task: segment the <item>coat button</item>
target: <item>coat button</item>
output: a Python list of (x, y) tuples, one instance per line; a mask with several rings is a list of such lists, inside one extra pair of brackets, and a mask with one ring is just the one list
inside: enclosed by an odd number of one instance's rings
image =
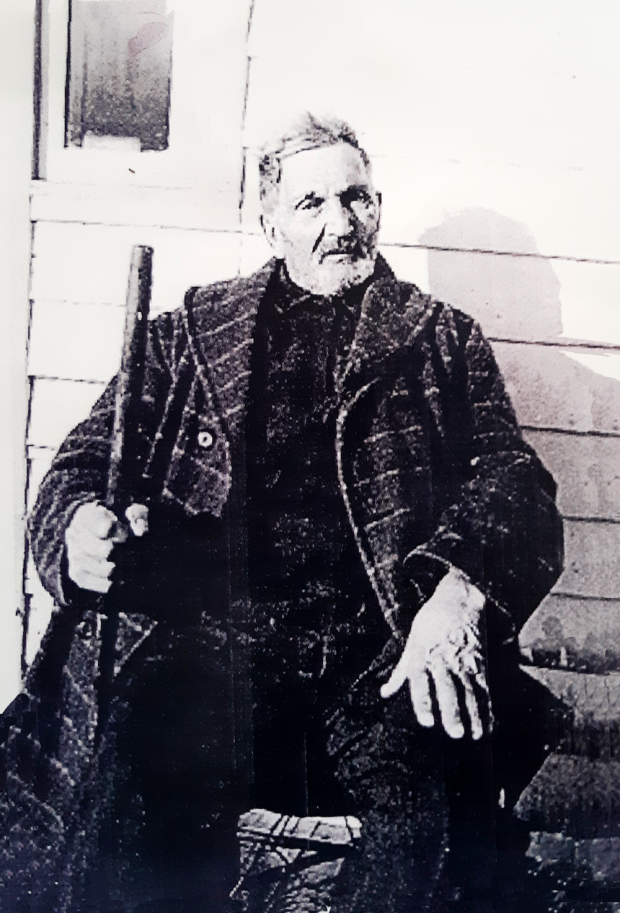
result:
[(200, 447), (204, 449), (209, 449), (213, 446), (214, 442), (214, 437), (212, 433), (208, 431), (202, 431), (198, 433), (197, 441)]

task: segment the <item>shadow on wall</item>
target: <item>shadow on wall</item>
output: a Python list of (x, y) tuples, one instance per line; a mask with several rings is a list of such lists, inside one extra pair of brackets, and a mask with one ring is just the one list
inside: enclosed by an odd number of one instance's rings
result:
[[(558, 483), (558, 501), (566, 522), (566, 569), (554, 592), (525, 627), (526, 642), (544, 644), (543, 654), (575, 652), (575, 669), (586, 655), (596, 665), (596, 655), (606, 668), (620, 668), (620, 603), (606, 601), (620, 599), (620, 381), (620, 352), (608, 353), (588, 341), (569, 348), (571, 341), (562, 336), (561, 286), (550, 261), (542, 256), (526, 226), (486, 209), (468, 209), (425, 232), (418, 242), (427, 248), (430, 294), (465, 311), (479, 321), (492, 343), (522, 428)], [(523, 255), (490, 252), (517, 250)]]
[[(462, 211), (424, 233), (418, 243), (428, 247), (429, 282), (433, 296), (457, 306), (480, 322), (487, 336), (493, 338), (534, 341), (557, 339), (562, 332), (560, 284), (549, 261), (540, 255), (534, 239), (524, 225), (490, 210), (477, 208)], [(494, 254), (490, 251), (523, 251), (521, 256)]]

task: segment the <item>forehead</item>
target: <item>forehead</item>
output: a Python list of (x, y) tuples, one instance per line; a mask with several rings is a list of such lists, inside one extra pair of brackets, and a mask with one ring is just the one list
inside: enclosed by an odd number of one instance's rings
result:
[(359, 151), (347, 143), (340, 143), (336, 145), (303, 151), (283, 160), (281, 172), (281, 194), (285, 200), (299, 197), (311, 192), (323, 194), (340, 193), (348, 187), (356, 185), (371, 186), (371, 177)]

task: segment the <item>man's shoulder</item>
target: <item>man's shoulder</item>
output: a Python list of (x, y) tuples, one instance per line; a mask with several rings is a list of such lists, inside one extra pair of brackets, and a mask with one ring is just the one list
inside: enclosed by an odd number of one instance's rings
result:
[(246, 301), (262, 294), (265, 289), (274, 269), (274, 261), (270, 260), (257, 271), (248, 276), (242, 276), (190, 289), (186, 296), (186, 305), (191, 297), (191, 306), (195, 309), (211, 310), (221, 307), (224, 302)]
[(200, 330), (204, 324), (216, 326), (228, 319), (233, 319), (246, 311), (251, 312), (257, 304), (272, 274), (274, 266), (273, 260), (269, 262), (248, 277), (238, 277), (188, 289), (185, 295), (183, 304), (156, 317), (154, 321), (158, 331), (165, 336), (175, 333), (185, 322), (185, 318), (189, 313), (192, 323), (197, 323)]
[(457, 344), (465, 344), (470, 337), (474, 329), (479, 330), (475, 319), (463, 311), (424, 292), (412, 282), (399, 279), (392, 273), (381, 278), (376, 286), (376, 294), (381, 303), (384, 318), (391, 327), (392, 333), (404, 343), (421, 336), (428, 338), (432, 336), (438, 339), (452, 337)]

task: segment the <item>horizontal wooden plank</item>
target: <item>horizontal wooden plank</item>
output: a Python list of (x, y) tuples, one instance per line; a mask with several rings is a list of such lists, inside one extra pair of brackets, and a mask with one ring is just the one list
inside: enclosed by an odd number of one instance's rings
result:
[(54, 222), (38, 222), (35, 228), (31, 295), (34, 299), (86, 303), (125, 304), (131, 249), (134, 244), (151, 245), (154, 250), (152, 298), (151, 305), (153, 313), (172, 309), (182, 304), (185, 292), (191, 285), (201, 285), (234, 277), (238, 274), (241, 238), (239, 233), (230, 233), (162, 229), (150, 226), (119, 226), (66, 224)]
[(51, 464), (55, 451), (50, 448), (42, 448), (28, 447), (28, 480), (27, 503), (28, 512), (32, 509), (41, 483)]
[[(114, 234), (125, 230), (93, 228), (79, 230), (71, 226), (81, 265), (79, 269), (63, 269), (59, 247), (70, 245), (71, 237), (54, 236), (54, 245), (41, 241), (45, 253), (37, 256), (35, 292), (31, 347), (31, 374), (69, 378), (107, 379), (117, 366), (122, 316), (106, 310), (79, 311), (76, 302), (106, 301), (121, 305), (124, 298), (130, 242)], [(522, 425), (570, 430), (620, 433), (620, 381), (614, 375), (620, 376), (620, 353), (602, 353), (598, 350), (565, 351), (549, 346), (495, 342), (494, 348)], [(188, 259), (183, 259), (181, 246), (168, 245), (166, 256), (155, 256), (154, 312), (179, 303), (191, 282), (211, 281), (213, 271), (225, 272), (222, 259), (213, 246), (208, 264), (202, 238)], [(112, 238), (114, 251), (110, 258), (101, 255), (107, 244), (106, 238)], [(172, 260), (175, 268), (166, 269)], [(47, 264), (38, 271), (42, 261)]]
[(620, 674), (616, 672), (595, 675), (561, 669), (546, 669), (530, 666), (522, 666), (523, 671), (547, 690), (545, 702), (545, 742), (557, 753), (584, 757), (593, 760), (620, 762)]
[(517, 812), (522, 819), (528, 822), (532, 830), (558, 832), (581, 839), (620, 837), (620, 761), (595, 761), (582, 757), (552, 753), (521, 796), (517, 805)]
[[(613, 885), (620, 881), (620, 837), (579, 840), (561, 833), (552, 833), (535, 831), (531, 833), (527, 855), (535, 864), (539, 872), (558, 879), (557, 891), (567, 888), (567, 877), (570, 881), (580, 882), (579, 887), (584, 888), (584, 881), (594, 883), (600, 886)], [(592, 900), (579, 902), (572, 897), (570, 907), (571, 913), (620, 913), (620, 903), (606, 902)]]
[(28, 436), (28, 443), (36, 447), (57, 449), (72, 428), (87, 417), (92, 407), (105, 388), (105, 382), (88, 383), (68, 380), (49, 380), (42, 378), (36, 378), (33, 383)]
[(33, 306), (29, 356), (29, 373), (35, 376), (79, 380), (83, 379), (101, 381), (109, 380), (115, 373), (120, 365), (124, 320), (124, 309), (114, 305), (89, 305), (65, 302), (36, 301)]
[(555, 592), (571, 595), (607, 599), (620, 599), (620, 524), (590, 521), (566, 521), (564, 525), (565, 537), (565, 569), (555, 587)]
[(520, 633), (520, 642), (522, 653), (533, 665), (574, 670), (593, 673), (604, 673), (610, 671), (620, 671), (620, 600), (604, 600), (576, 598), (552, 594), (545, 600), (528, 621)]
[(603, 518), (620, 520), (620, 437), (565, 434), (532, 430), (526, 430), (525, 435), (555, 479), (558, 485), (558, 506), (565, 516), (584, 518)]
[(539, 344), (493, 342), (493, 348), (521, 424), (532, 427), (585, 432), (620, 433), (620, 379), (620, 353), (590, 352), (590, 367), (575, 360), (584, 356), (584, 352), (577, 353)]
[(563, 335), (571, 337), (611, 342), (616, 344), (620, 342), (620, 312), (618, 305), (620, 286), (620, 266), (614, 265), (556, 259), (551, 263), (560, 283), (560, 293)]
[[(458, 161), (469, 160), (583, 166), (586, 146), (597, 152), (590, 136), (576, 139), (570, 118), (590, 113), (591, 130), (598, 128), (599, 139), (614, 137), (601, 121), (594, 122), (573, 70), (545, 66), (524, 84), (517, 61), (509, 68), (505, 58), (514, 60), (512, 47), (507, 43), (505, 56), (496, 52), (490, 66), (487, 45), (506, 42), (506, 23), (489, 23), (488, 13), (482, 14), (481, 3), (469, 7), (458, 35), (445, 28), (455, 14), (445, 3), (426, 16), (408, 4), (389, 2), (379, 18), (368, 10), (365, 15), (349, 1), (335, 5), (322, 0), (314, 4), (296, 4), (295, 15), (286, 3), (259, 5), (257, 15), (261, 40), (253, 34), (251, 48), (257, 48), (251, 76), (247, 131), (258, 137), (266, 117), (273, 116), (273, 109), (285, 106), (339, 111), (363, 129), (371, 152)], [(512, 21), (529, 58), (537, 59), (540, 46), (532, 56), (529, 49), (537, 43), (541, 16), (529, 14)], [(373, 36), (371, 41), (351, 41), (352, 21), (359, 30)], [(457, 82), (442, 63), (446, 58), (459, 70)], [(368, 99), (375, 97), (379, 78), (382, 103), (368, 105)], [(602, 78), (596, 90), (611, 96)], [(416, 34), (416, 54), (411, 53), (410, 36)], [(446, 114), (439, 124), (433, 115), (438, 109)], [(323, 80), (324, 67), (330, 72), (330, 81)], [(558, 44), (555, 28), (549, 43)], [(533, 27), (524, 31), (524, 21), (530, 21)], [(475, 28), (476, 14), (484, 19)], [(441, 46), (442, 58), (432, 51)], [(483, 34), (486, 38), (483, 49), (479, 43)], [(280, 74), (286, 70), (285, 85)], [(321, 56), (313, 52), (320, 45)], [(470, 42), (479, 52), (469, 50)]]
[(62, 183), (51, 181), (34, 181), (32, 185), (31, 204), (31, 219), (36, 222), (53, 222), (95, 224), (115, 226), (137, 226), (192, 229), (213, 232), (237, 232), (239, 227), (238, 206), (238, 188), (229, 186), (205, 189), (199, 186), (191, 189), (186, 188), (98, 184)]
[[(448, 249), (440, 250), (431, 248), (427, 250), (400, 248), (402, 262), (406, 264), (406, 253), (418, 258), (424, 254), (427, 262), (428, 290), (434, 297), (461, 309), (479, 321), (488, 336), (516, 340), (560, 340), (565, 337), (620, 345), (620, 315), (617, 305), (620, 295), (620, 265), (569, 261), (560, 259), (550, 260), (540, 256), (515, 256)], [(476, 237), (481, 247), (496, 243), (492, 239), (504, 232), (510, 237), (510, 228), (504, 228), (505, 219), (497, 214), (485, 213), (486, 229), (478, 234), (465, 224), (458, 230), (445, 228), (445, 237), (428, 232), (422, 242), (452, 248)], [(475, 220), (474, 214), (463, 214), (450, 220)]]
[(597, 675), (559, 669), (544, 669), (528, 666), (523, 666), (524, 671), (547, 688), (553, 696), (571, 711), (576, 721), (583, 720), (603, 725), (620, 724), (620, 673), (613, 672)]

